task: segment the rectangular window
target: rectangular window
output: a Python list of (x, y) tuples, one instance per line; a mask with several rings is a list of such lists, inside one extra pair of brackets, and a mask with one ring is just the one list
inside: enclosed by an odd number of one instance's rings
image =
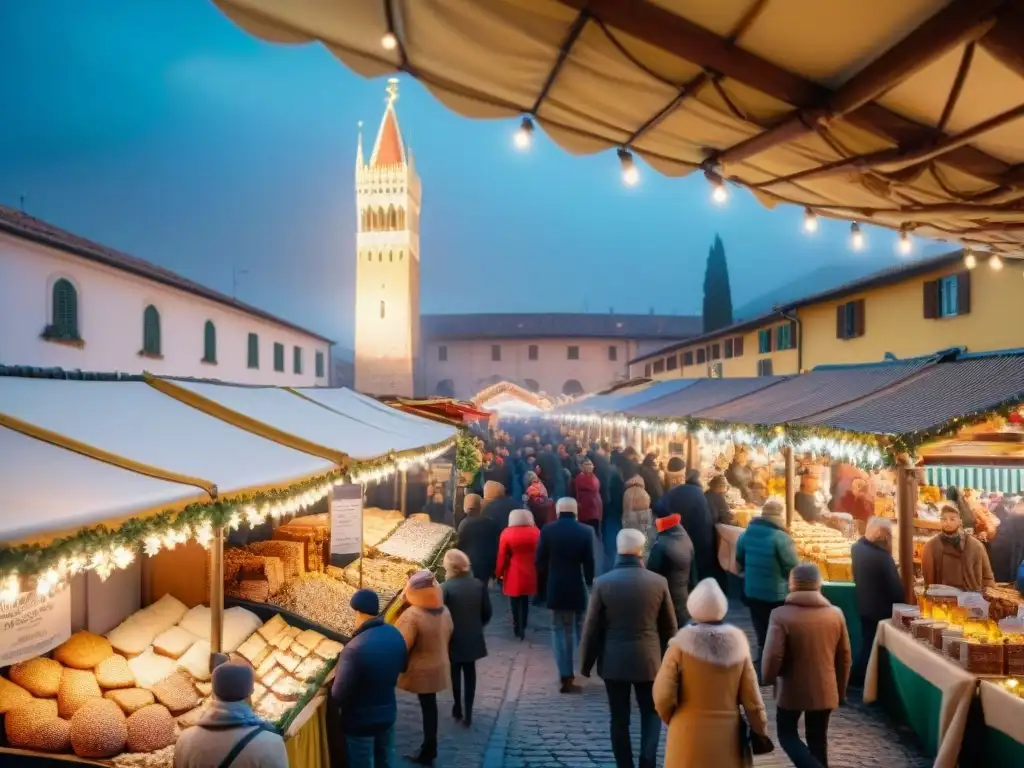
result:
[(722, 373), (723, 367), (721, 362), (710, 365), (709, 376), (712, 378), (722, 378)]
[(528, 360), (535, 361), (539, 359), (538, 349), (538, 345), (528, 345)]
[(663, 359), (653, 362), (653, 373), (658, 374), (663, 372), (665, 367), (665, 363)]
[(710, 360), (717, 360), (721, 358), (721, 346), (719, 343), (711, 344), (710, 353)]
[(649, 378), (652, 373), (652, 367), (650, 363), (644, 365), (644, 377)]
[(284, 344), (274, 342), (273, 357), (274, 371), (279, 372), (284, 372), (285, 367), (284, 360)]
[(259, 369), (259, 348), (258, 335), (254, 333), (248, 333), (247, 358), (247, 365), (249, 369)]
[(324, 354), (318, 350), (315, 354), (315, 374), (317, 378), (322, 378), (324, 375)]
[(448, 360), (448, 350), (446, 345), (439, 345), (438, 350), (438, 359), (440, 362), (444, 362)]
[(837, 338), (845, 340), (861, 337), (865, 332), (865, 299), (858, 299), (837, 306)]
[(617, 361), (617, 346), (613, 345), (608, 346), (608, 361)]
[(704, 364), (706, 361), (706, 348), (700, 348), (696, 350), (696, 364)]
[(773, 370), (772, 361), (769, 357), (765, 359), (761, 359), (757, 361), (757, 368), (758, 376), (773, 376)]
[(567, 349), (567, 360), (579, 360), (579, 347), (575, 345), (570, 345)]
[(296, 345), (293, 349), (293, 372), (296, 374), (302, 374), (302, 349)]
[(677, 369), (678, 365), (678, 356), (674, 354), (671, 356), (666, 358), (666, 370), (672, 371)]
[(771, 329), (762, 329), (758, 331), (758, 350), (759, 354), (764, 354), (772, 352), (772, 334)]
[(796, 333), (795, 322), (792, 322), (776, 327), (776, 350), (787, 350), (796, 348)]
[(690, 366), (694, 365), (694, 351), (688, 351), (683, 353), (683, 366)]
[(730, 338), (724, 341), (724, 357), (727, 359), (731, 359), (734, 355), (734, 348), (733, 344), (734, 340)]
[(738, 336), (733, 339), (733, 349), (734, 357), (741, 357), (743, 354), (743, 344), (744, 340), (742, 336)]
[(501, 345), (491, 345), (491, 357), (492, 361), (501, 361)]
[(924, 282), (924, 318), (931, 319), (955, 317), (961, 315), (969, 314), (971, 306), (970, 272), (966, 271), (959, 274), (946, 276), (934, 281)]

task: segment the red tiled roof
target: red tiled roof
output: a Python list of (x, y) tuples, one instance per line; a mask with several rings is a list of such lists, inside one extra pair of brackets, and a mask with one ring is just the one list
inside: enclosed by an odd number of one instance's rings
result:
[(397, 117), (393, 105), (389, 105), (384, 114), (371, 157), (370, 166), (396, 165), (405, 163), (405, 154), (397, 121)]
[(281, 326), (333, 344), (333, 340), (190, 280), (172, 271), (89, 240), (6, 206), (0, 205), (0, 233), (7, 233), (19, 238), (50, 247), (184, 291), (246, 313)]

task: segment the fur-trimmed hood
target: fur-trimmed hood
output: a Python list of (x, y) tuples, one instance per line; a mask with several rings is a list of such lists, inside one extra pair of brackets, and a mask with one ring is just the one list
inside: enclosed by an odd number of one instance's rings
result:
[(698, 624), (688, 625), (679, 630), (669, 644), (677, 647), (684, 653), (704, 662), (722, 667), (734, 666), (750, 658), (750, 645), (746, 634), (736, 626), (728, 624)]
[(643, 477), (639, 475), (635, 475), (629, 479), (625, 482), (625, 486), (627, 489), (633, 487), (639, 487), (645, 490), (645, 482)]

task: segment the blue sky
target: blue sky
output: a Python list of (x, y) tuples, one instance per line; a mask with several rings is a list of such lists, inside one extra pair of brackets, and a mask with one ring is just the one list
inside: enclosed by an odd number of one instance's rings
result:
[[(238, 30), (207, 0), (13, 0), (0, 4), (0, 71), (6, 72), (0, 128), (0, 203), (25, 206), (27, 212), (230, 293), (237, 281), (237, 296), (351, 345), (355, 245), (353, 174), (357, 121), (364, 120), (370, 144), (384, 106), (384, 80), (363, 81), (319, 46), (269, 46)], [(815, 237), (801, 235), (799, 209), (765, 210), (745, 193), (734, 192), (727, 206), (715, 206), (703, 178), (667, 179), (644, 167), (640, 186), (629, 190), (620, 183), (615, 152), (573, 158), (540, 135), (531, 153), (517, 153), (510, 144), (515, 122), (467, 121), (446, 110), (415, 82), (403, 79), (398, 109), (405, 140), (412, 146), (424, 187), (422, 247), (422, 307), (425, 312), (538, 311), (699, 312), (704, 261), (716, 231), (724, 238), (736, 306), (826, 263), (895, 261), (893, 233), (867, 229), (869, 249), (856, 254), (847, 249), (847, 225), (825, 221)]]

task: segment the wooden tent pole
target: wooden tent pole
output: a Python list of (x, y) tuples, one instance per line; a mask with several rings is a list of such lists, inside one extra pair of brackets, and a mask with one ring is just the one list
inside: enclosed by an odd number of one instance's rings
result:
[(407, 469), (400, 469), (400, 510), (404, 518), (406, 516), (407, 502)]
[(915, 578), (913, 556), (913, 521), (916, 513), (918, 497), (917, 478), (915, 468), (902, 461), (897, 468), (897, 520), (899, 536), (899, 568), (905, 594), (905, 603), (914, 604), (915, 600), (914, 590)]
[(793, 448), (787, 445), (783, 447), (783, 453), (785, 464), (785, 473), (786, 525), (788, 529), (792, 524), (795, 508), (796, 481), (795, 468), (795, 460)]
[(213, 538), (210, 551), (211, 567), (210, 601), (211, 613), (211, 653), (221, 653), (223, 646), (224, 583), (224, 528), (221, 524), (213, 528)]

